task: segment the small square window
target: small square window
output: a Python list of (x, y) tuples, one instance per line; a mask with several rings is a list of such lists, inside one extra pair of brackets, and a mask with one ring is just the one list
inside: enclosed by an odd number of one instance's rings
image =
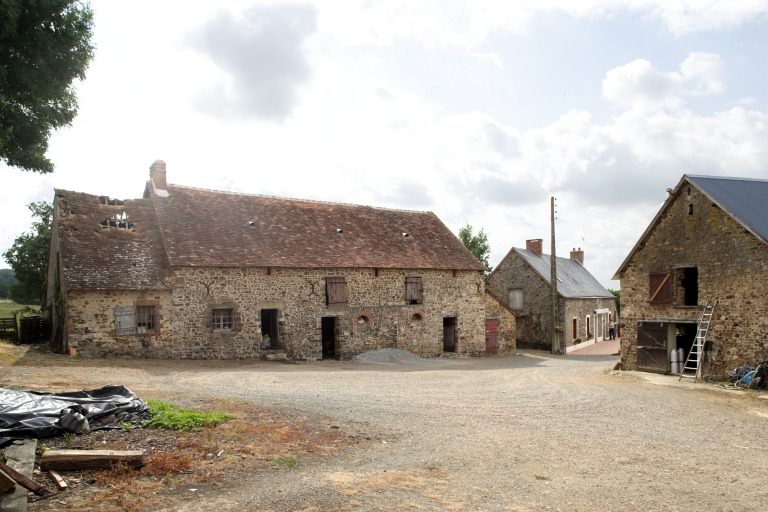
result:
[(218, 330), (231, 330), (233, 327), (233, 309), (212, 309), (212, 323), (213, 329)]
[(142, 306), (136, 306), (136, 323), (137, 333), (142, 334), (153, 333), (156, 329), (156, 306), (150, 306), (144, 305)]

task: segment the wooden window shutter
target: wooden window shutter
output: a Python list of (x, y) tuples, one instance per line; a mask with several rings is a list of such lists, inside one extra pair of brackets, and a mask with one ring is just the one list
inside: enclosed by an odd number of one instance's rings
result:
[(673, 300), (673, 289), (672, 285), (671, 272), (664, 272), (660, 273), (651, 273), (649, 276), (649, 301), (653, 304), (671, 304)]
[(135, 307), (114, 307), (115, 330), (116, 328), (115, 336), (121, 336), (137, 334)]
[(344, 277), (326, 277), (326, 304), (330, 306), (333, 305), (347, 305), (347, 287)]
[(406, 277), (406, 304), (421, 304), (423, 300), (422, 293), (422, 277)]

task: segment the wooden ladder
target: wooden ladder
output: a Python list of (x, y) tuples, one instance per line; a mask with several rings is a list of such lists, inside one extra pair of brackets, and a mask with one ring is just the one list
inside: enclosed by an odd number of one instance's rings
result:
[(682, 369), (679, 380), (685, 377), (690, 378), (694, 378), (694, 383), (698, 380), (701, 369), (701, 367), (707, 335), (717, 301), (716, 300), (711, 303), (707, 301), (702, 312), (698, 325), (697, 333), (693, 344)]

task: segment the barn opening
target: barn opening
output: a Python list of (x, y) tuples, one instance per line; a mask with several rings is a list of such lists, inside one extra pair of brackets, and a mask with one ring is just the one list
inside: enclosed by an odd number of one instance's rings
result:
[(261, 328), (262, 340), (269, 339), (271, 349), (283, 349), (279, 334), (278, 323), (279, 313), (279, 309), (261, 309)]
[(322, 317), (321, 321), (322, 357), (324, 359), (338, 359), (338, 354), (336, 346), (336, 317)]
[(456, 317), (443, 317), (443, 329), (444, 333), (443, 340), (443, 348), (444, 352), (456, 352), (457, 348), (456, 339)]

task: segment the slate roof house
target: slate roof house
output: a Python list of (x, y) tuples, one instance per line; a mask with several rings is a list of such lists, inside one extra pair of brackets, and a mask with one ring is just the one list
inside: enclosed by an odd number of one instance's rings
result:
[(616, 272), (614, 279), (620, 279), (622, 307), (622, 342), (621, 357), (625, 368), (661, 372), (671, 372), (672, 350), (681, 349), (687, 358), (694, 341), (704, 305), (717, 301), (707, 334), (702, 375), (721, 377), (725, 370), (747, 363), (755, 364), (768, 359), (768, 187), (768, 181), (721, 177), (684, 175), (673, 189), (668, 189), (666, 201)]
[[(487, 279), (486, 287), (489, 292), (498, 297), (517, 313), (516, 330), (517, 344), (549, 350), (552, 348), (552, 308), (551, 255), (542, 254), (542, 239), (526, 240), (526, 249), (512, 248)], [(608, 338), (608, 323), (616, 318), (615, 297), (596, 280), (583, 265), (584, 251), (574, 249), (568, 258), (556, 257), (558, 307), (559, 317), (556, 322), (561, 328), (560, 347), (568, 352), (585, 347)]]
[(483, 267), (433, 213), (212, 191), (167, 184), (165, 162), (153, 163), (143, 198), (124, 201), (65, 190), (55, 190), (54, 223), (49, 263), (48, 294), (54, 325), (54, 346), (63, 352), (91, 356), (230, 359), (263, 356), (276, 350), (296, 359), (347, 358), (368, 350), (391, 346), (425, 356), (440, 356), (444, 351), (471, 354), (484, 352), (485, 301)]

